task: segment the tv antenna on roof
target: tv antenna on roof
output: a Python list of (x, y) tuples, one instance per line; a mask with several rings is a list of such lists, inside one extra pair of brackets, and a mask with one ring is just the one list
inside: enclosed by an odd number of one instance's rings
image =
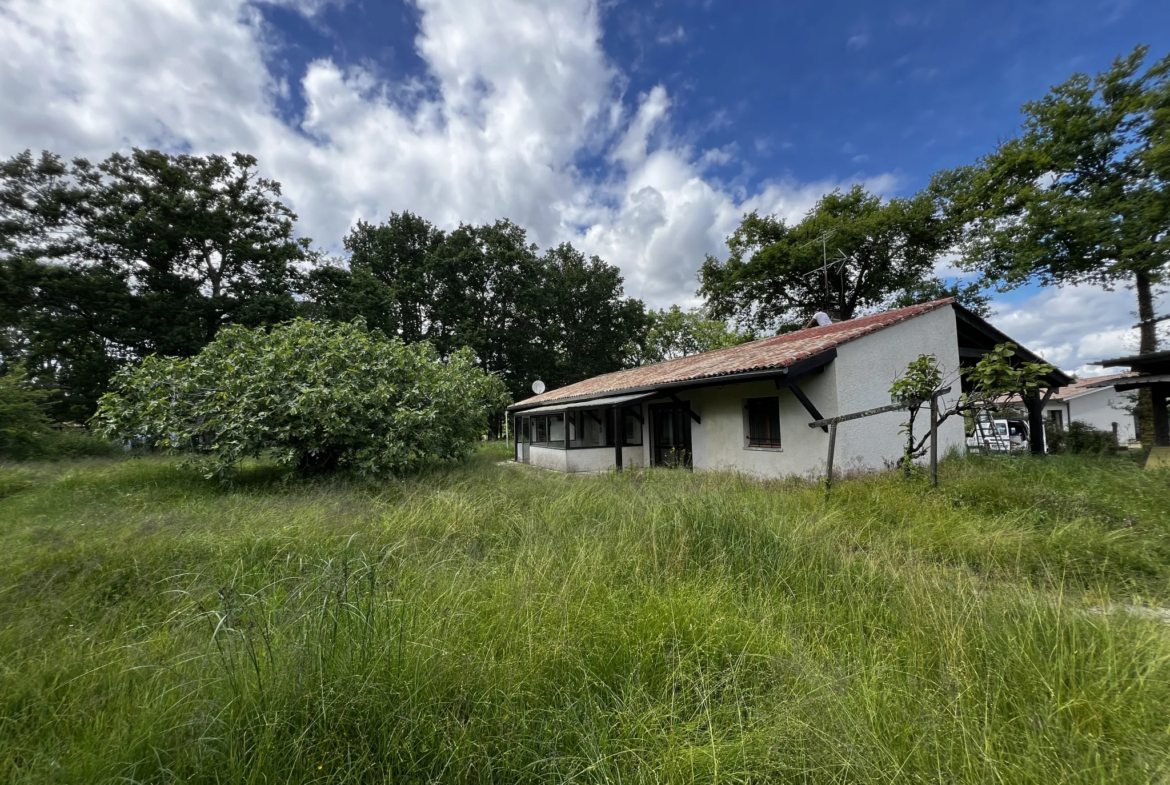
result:
[(827, 258), (827, 240), (836, 233), (837, 229), (830, 229), (822, 232), (819, 236), (799, 247), (802, 249), (818, 242), (822, 243), (823, 265), (804, 275), (807, 280), (820, 272), (824, 278), (824, 286), (825, 306), (829, 307), (829, 294), (830, 288), (828, 274), (830, 270), (840, 271), (851, 259), (838, 249), (836, 250), (840, 258), (830, 263)]
[(542, 394), (546, 388), (544, 382), (538, 379), (532, 383), (531, 387), (534, 393), (538, 395)]

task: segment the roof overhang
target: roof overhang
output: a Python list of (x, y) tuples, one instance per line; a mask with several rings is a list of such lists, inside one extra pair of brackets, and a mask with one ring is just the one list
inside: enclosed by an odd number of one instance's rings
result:
[(627, 405), (656, 397), (657, 393), (652, 392), (600, 398), (584, 399), (569, 403), (559, 402), (524, 410), (524, 414), (532, 414), (558, 412), (586, 408), (601, 408), (615, 406)]
[(576, 408), (611, 405), (601, 402), (616, 397), (629, 397), (643, 400), (691, 389), (768, 380), (793, 381), (820, 370), (836, 358), (838, 350), (832, 348), (785, 366), (779, 366), (736, 373), (630, 388), (567, 397), (559, 401), (541, 402), (527, 405), (520, 403), (508, 407), (507, 411), (514, 413), (530, 413), (538, 411), (558, 411), (570, 408), (569, 404), (580, 404)]
[[(960, 346), (960, 359), (976, 360), (997, 345), (1010, 342), (1016, 345), (1016, 355), (1026, 362), (1047, 363), (1043, 358), (1035, 354), (976, 314), (955, 302), (953, 305), (956, 315)], [(1073, 384), (1075, 379), (1055, 367), (1052, 372), (1040, 378), (1051, 388), (1057, 388)], [(973, 346), (963, 346), (965, 340)]]
[(1106, 367), (1128, 367), (1132, 370), (1147, 375), (1162, 375), (1170, 373), (1170, 350), (1098, 361), (1094, 364)]
[(1115, 385), (1116, 391), (1127, 391), (1141, 388), (1147, 386), (1165, 384), (1170, 384), (1170, 374), (1154, 374), (1152, 375), (1133, 377)]

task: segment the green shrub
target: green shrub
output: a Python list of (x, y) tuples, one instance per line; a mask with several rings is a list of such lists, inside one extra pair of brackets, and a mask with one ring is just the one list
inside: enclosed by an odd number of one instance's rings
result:
[(363, 323), (326, 324), (297, 320), (267, 330), (230, 326), (193, 358), (148, 357), (141, 365), (125, 369), (114, 378), (113, 392), (101, 398), (97, 419), (104, 434), (173, 450), (192, 452), (209, 458), (214, 472), (222, 474), (246, 458), (268, 454), (279, 464), (309, 474), (344, 468), (370, 474), (410, 470), (431, 461), (463, 459), (486, 428), (487, 411), (499, 405), (505, 394), (502, 382), (480, 370), (470, 349), (460, 349), (443, 362), (430, 344), (409, 344), (369, 331)]
[(1082, 421), (1075, 420), (1070, 422), (1067, 429), (1054, 428), (1051, 423), (1046, 423), (1046, 438), (1050, 453), (1107, 455), (1116, 453), (1118, 446), (1113, 433), (1096, 428)]

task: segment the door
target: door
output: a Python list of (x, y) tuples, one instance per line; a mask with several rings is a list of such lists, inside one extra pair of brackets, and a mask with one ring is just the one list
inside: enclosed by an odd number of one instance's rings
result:
[(691, 420), (689, 403), (683, 403), (656, 404), (650, 405), (651, 429), (651, 460), (653, 466), (678, 467), (692, 468)]
[(517, 431), (518, 435), (518, 454), (517, 459), (521, 462), (530, 464), (531, 431), (531, 417), (522, 417), (521, 424)]

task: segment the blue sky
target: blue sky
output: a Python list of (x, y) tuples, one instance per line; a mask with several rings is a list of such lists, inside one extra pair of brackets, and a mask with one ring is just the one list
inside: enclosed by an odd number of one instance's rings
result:
[[(1020, 107), (1078, 71), (1096, 73), (1140, 43), (1151, 45), (1155, 54), (1170, 52), (1170, 2), (1101, 0), (876, 3), (855, 1), (783, 3), (684, 0), (680, 2), (615, 2), (602, 6), (603, 43), (606, 54), (624, 73), (626, 94), (637, 95), (663, 84), (676, 101), (672, 121), (675, 131), (703, 148), (734, 148), (736, 159), (716, 169), (722, 179), (757, 187), (763, 179), (787, 174), (799, 180), (847, 180), (893, 172), (899, 175), (896, 191), (907, 194), (925, 185), (933, 171), (970, 162), (1019, 129)], [(397, 1), (354, 0), (341, 6), (331, 5), (311, 20), (289, 7), (265, 6), (264, 15), (279, 32), (283, 43), (272, 68), (294, 80), (315, 58), (328, 57), (340, 64), (374, 66), (387, 80), (427, 79), (427, 65), (414, 48), (419, 16), (417, 7)], [(291, 121), (305, 106), (297, 94), (284, 107)], [(583, 166), (599, 166), (598, 159), (585, 155)]]
[[(694, 304), (695, 272), (707, 252), (717, 254), (745, 211), (758, 210), (797, 220), (825, 191), (859, 182), (887, 196), (914, 193), (938, 169), (971, 162), (1019, 128), (1019, 107), (1077, 71), (1097, 72), (1141, 42), (1160, 56), (1170, 51), (1170, 3), (1151, 0), (907, 3), (624, 2), (611, 0), (91, 0), (0, 0), (0, 157), (31, 147), (96, 158), (133, 146), (220, 153), (243, 149), (258, 156), (265, 175), (281, 180), (303, 233), (334, 252), (351, 223), (408, 208), (443, 226), (511, 217), (542, 247), (567, 240), (622, 267), (629, 292), (653, 305)], [(1130, 348), (1131, 294), (1077, 287), (1058, 290), (1027, 289), (998, 297), (996, 323), (1067, 369), (1080, 369), (1093, 357)]]

